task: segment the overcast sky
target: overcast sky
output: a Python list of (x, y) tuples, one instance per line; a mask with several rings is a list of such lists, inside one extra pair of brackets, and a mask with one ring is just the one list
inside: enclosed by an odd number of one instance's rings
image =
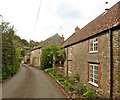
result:
[[(16, 30), (16, 34), (22, 38), (27, 40), (28, 41), (31, 39), (37, 41), (39, 41), (44, 40), (57, 33), (61, 36), (64, 35), (65, 39), (66, 39), (71, 35), (73, 34), (75, 27), (83, 28), (81, 27), (83, 27), (106, 10), (103, 10), (107, 7), (109, 8), (119, 1), (120, 0), (42, 0), (40, 11), (37, 24), (35, 28), (35, 25), (37, 18), (38, 11), (41, 0), (0, 0), (0, 14), (2, 15), (4, 20), (11, 23), (12, 26), (13, 24)], [(108, 1), (108, 3), (106, 6), (105, 2)]]

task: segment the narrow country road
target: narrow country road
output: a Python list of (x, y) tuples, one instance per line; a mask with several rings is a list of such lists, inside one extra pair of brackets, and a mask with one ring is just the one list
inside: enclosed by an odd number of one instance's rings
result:
[(35, 68), (28, 66), (24, 66), (22, 64), (19, 70), (16, 75), (12, 78), (8, 80), (2, 84), (2, 98), (67, 98), (64, 93), (60, 86), (47, 74), (42, 71)]

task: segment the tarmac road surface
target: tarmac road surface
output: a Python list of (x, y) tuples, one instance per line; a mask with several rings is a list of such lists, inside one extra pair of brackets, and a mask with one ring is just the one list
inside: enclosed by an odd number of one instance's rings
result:
[(53, 77), (51, 77), (47, 74), (42, 71), (37, 69), (33, 67), (27, 66), (29, 65), (25, 66), (21, 65), (19, 70), (15, 76), (10, 79), (6, 81), (2, 84), (2, 98), (67, 98), (67, 97), (63, 91), (63, 89), (55, 82), (56, 81), (51, 78)]

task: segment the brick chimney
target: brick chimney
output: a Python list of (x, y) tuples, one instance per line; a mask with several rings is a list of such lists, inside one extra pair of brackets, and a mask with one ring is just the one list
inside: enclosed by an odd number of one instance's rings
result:
[(64, 35), (62, 35), (61, 38), (64, 43)]
[(78, 33), (80, 30), (81, 29), (77, 26), (75, 29), (75, 33)]

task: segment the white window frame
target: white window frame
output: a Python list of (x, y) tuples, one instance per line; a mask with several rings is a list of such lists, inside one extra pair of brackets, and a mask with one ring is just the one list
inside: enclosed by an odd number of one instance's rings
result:
[(72, 51), (73, 49), (74, 48), (70, 47), (70, 52), (69, 50), (70, 55), (72, 55)]
[[(89, 53), (93, 53), (98, 52), (98, 37), (95, 38), (91, 39), (90, 38), (89, 47)], [(95, 50), (95, 44), (97, 44), (97, 50)], [(92, 43), (92, 47), (91, 46), (91, 41)], [(97, 42), (96, 40), (97, 38)], [(92, 49), (91, 51), (91, 47)]]
[(71, 75), (72, 71), (72, 61), (67, 61), (69, 62), (68, 69), (68, 73), (70, 73)]
[[(89, 83), (97, 87), (99, 87), (97, 86), (99, 85), (94, 82), (95, 78), (94, 75), (95, 75), (94, 71), (95, 73), (95, 66), (99, 67), (98, 64), (89, 64)], [(91, 70), (90, 71), (92, 65), (93, 67), (93, 74), (92, 75), (93, 75), (92, 79), (93, 77), (93, 83), (90, 78), (91, 78)], [(100, 74), (97, 74), (98, 77), (100, 77), (98, 75)], [(97, 71), (99, 71), (98, 69)], [(98, 82), (98, 78), (97, 79)]]

